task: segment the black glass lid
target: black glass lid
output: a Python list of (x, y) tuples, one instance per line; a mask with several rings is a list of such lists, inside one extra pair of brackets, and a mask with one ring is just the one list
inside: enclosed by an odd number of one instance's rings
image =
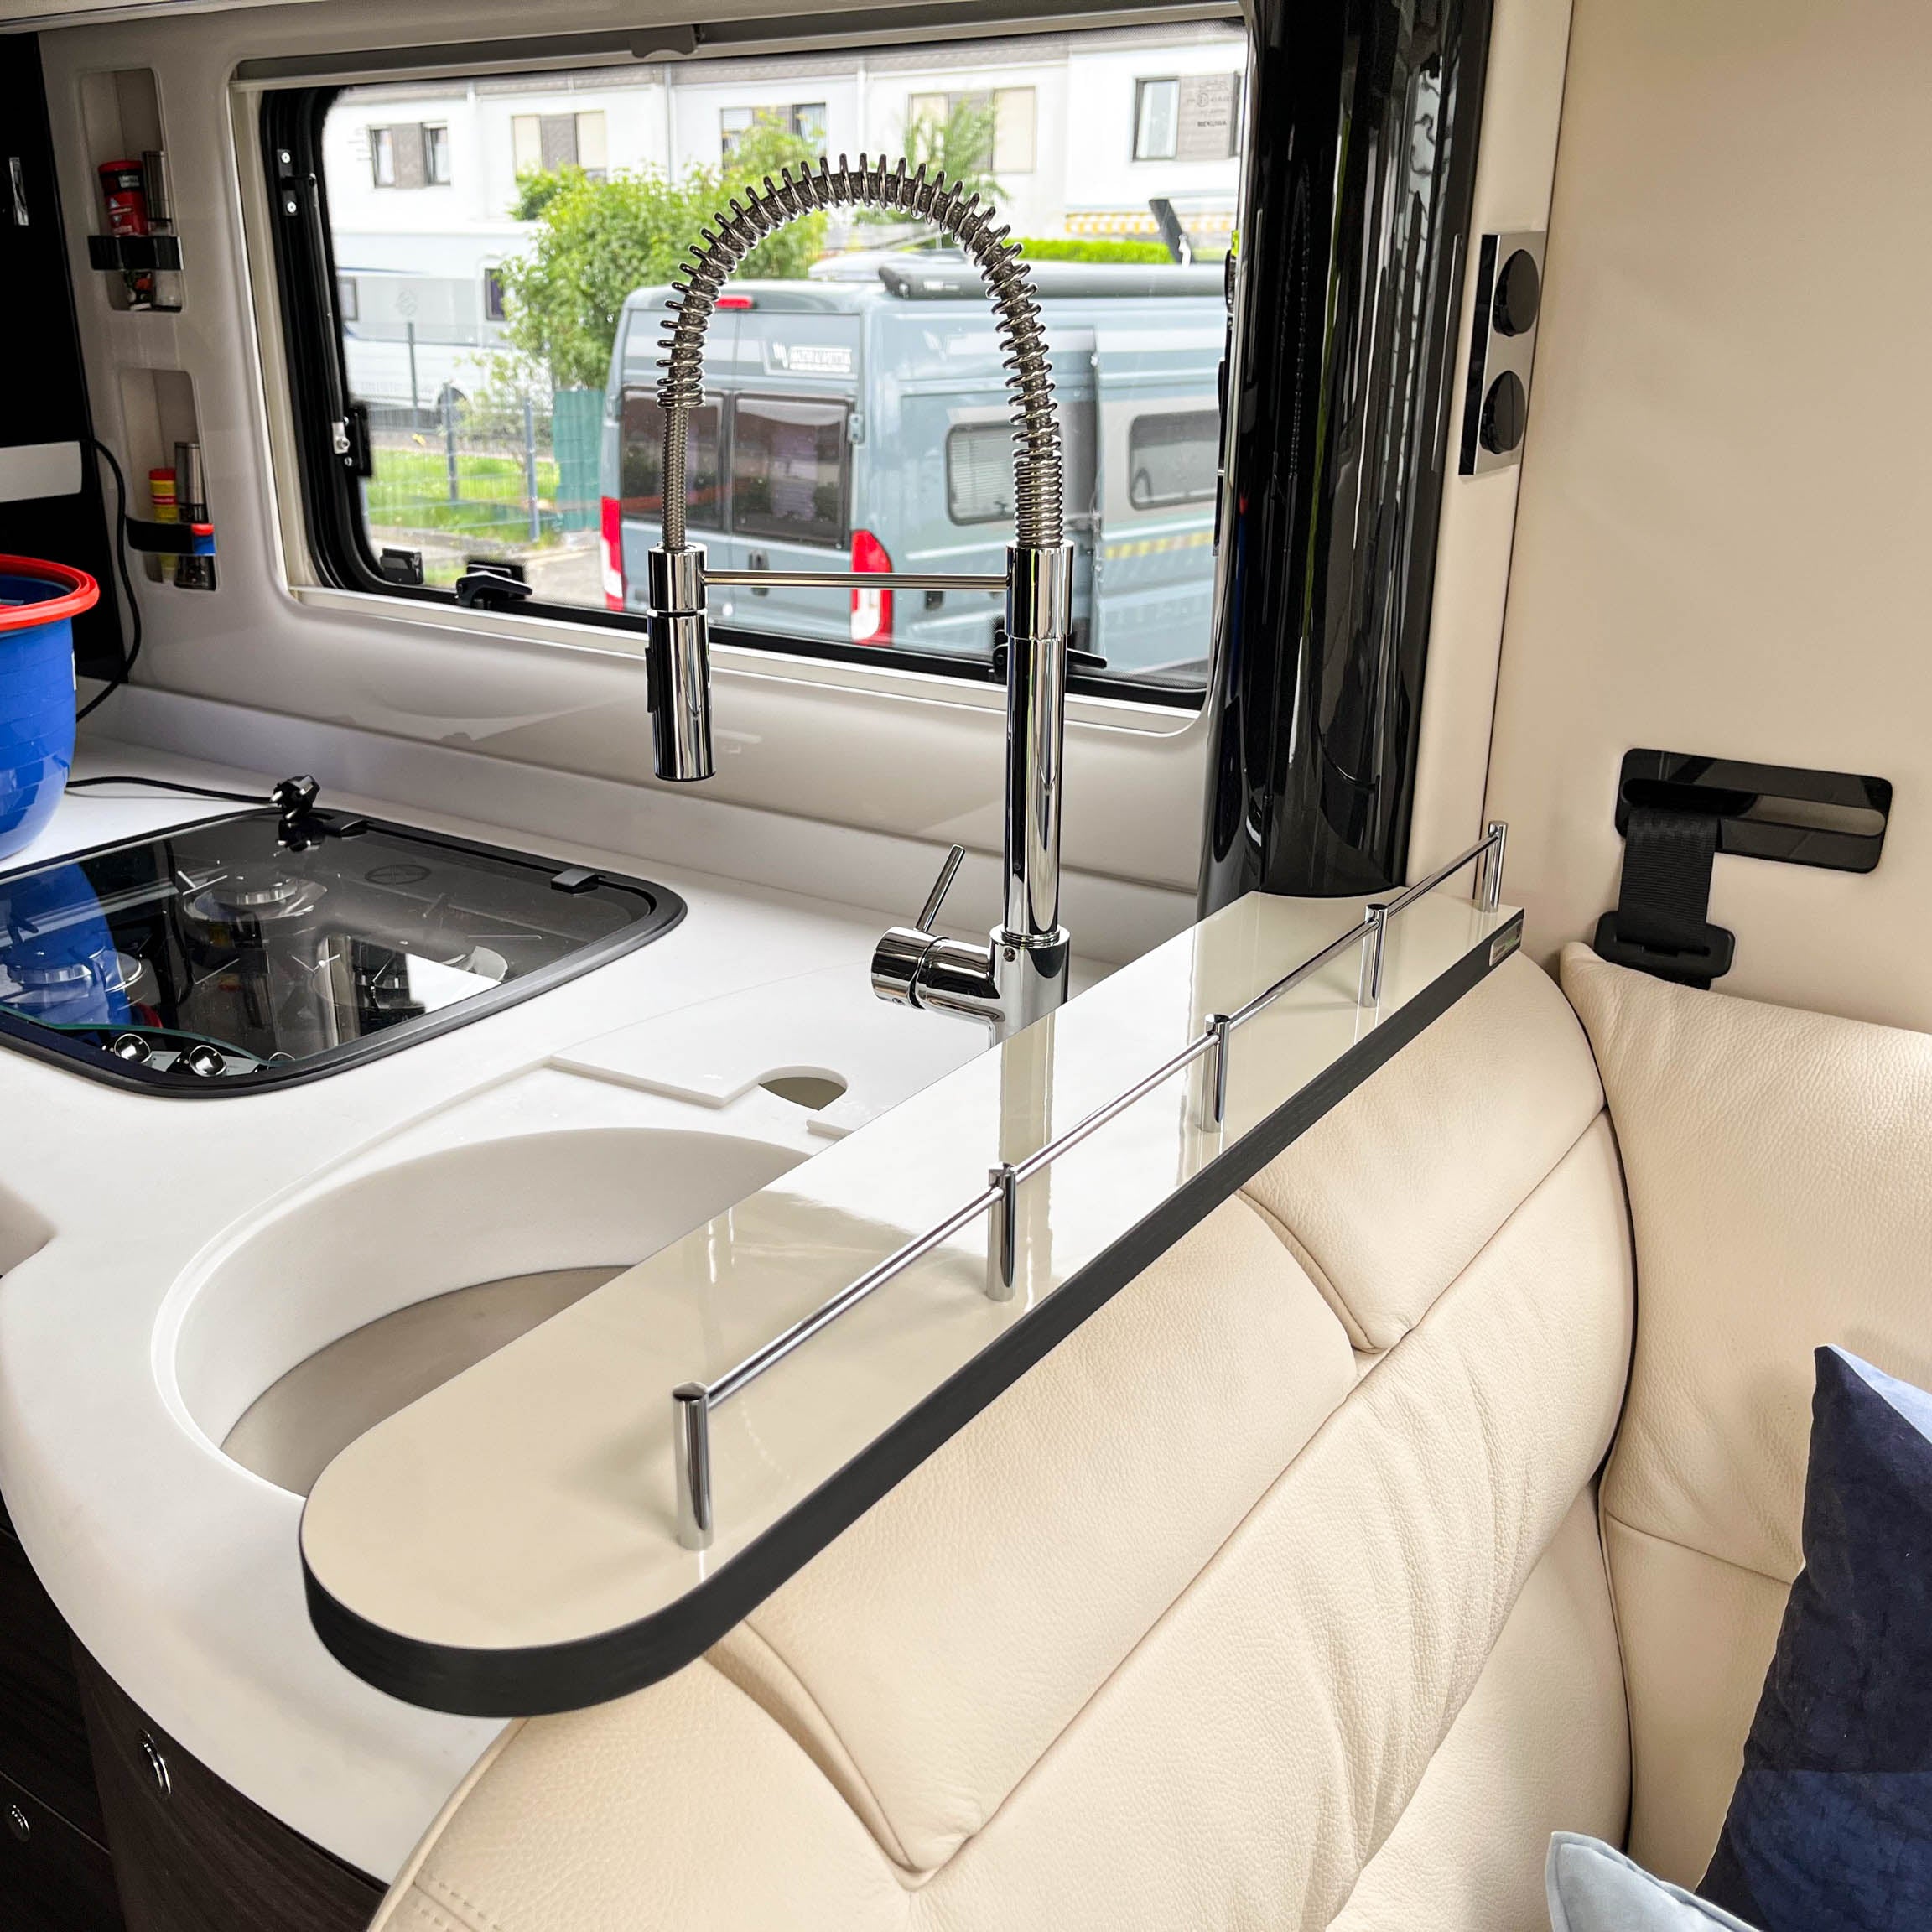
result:
[(265, 809), (154, 834), (0, 878), (0, 1039), (95, 1077), (168, 1093), (234, 1093), (319, 1076), (512, 1004), (661, 936), (684, 915), (684, 901), (666, 887), (331, 811), (291, 816)]

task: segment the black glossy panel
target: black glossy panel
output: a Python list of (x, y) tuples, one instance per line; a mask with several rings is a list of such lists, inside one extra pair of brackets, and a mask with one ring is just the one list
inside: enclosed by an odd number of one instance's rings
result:
[(1223, 532), (1224, 599), (1213, 709), (1216, 741), (1202, 886), (1204, 912), (1257, 887), (1292, 894), (1361, 893), (1385, 887), (1405, 876), (1435, 558), (1489, 24), (1489, 0), (1343, 0), (1322, 7), (1260, 0), (1254, 5), (1256, 113), (1245, 188), (1239, 323), (1241, 354), (1230, 399), (1239, 423), (1230, 516)]

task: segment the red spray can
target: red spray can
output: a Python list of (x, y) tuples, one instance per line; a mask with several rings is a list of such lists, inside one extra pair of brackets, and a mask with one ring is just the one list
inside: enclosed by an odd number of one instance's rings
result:
[[(145, 236), (150, 232), (144, 169), (138, 160), (123, 159), (101, 164), (98, 170), (106, 210), (109, 233), (115, 237)], [(151, 307), (153, 300), (153, 276), (150, 270), (122, 269), (132, 307)]]

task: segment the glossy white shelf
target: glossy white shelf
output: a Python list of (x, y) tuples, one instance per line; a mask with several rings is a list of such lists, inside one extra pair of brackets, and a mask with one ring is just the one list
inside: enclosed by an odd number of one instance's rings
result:
[[(1248, 897), (1169, 942), (999, 1048), (975, 1058), (372, 1430), (336, 1457), (312, 1491), (301, 1530), (311, 1616), (326, 1645), (349, 1667), (392, 1694), (444, 1711), (499, 1716), (579, 1706), (624, 1693), (688, 1663), (1055, 1344), (1515, 948), (1521, 915), (1472, 901), (1466, 871), (1389, 921), (1379, 999), (1365, 1000), (1362, 903)], [(1026, 1163), (1202, 1040), (1214, 1015), (1234, 1014), (1328, 948), (1337, 951), (1243, 1022), (1228, 1042), (1224, 1115), (1215, 1124), (1212, 1046), (1034, 1171), (1017, 1188), (1010, 1296), (1004, 1299), (989, 1170)], [(709, 1547), (693, 1548), (688, 1499), (681, 1541), (674, 1388), (709, 1390)], [(772, 1342), (839, 1297), (854, 1304), (753, 1374)], [(860, 1299), (852, 1287), (950, 1219), (956, 1228)]]

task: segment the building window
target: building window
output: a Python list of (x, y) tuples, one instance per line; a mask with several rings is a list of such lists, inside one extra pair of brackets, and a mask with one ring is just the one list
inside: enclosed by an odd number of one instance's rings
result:
[[(1037, 167), (1036, 89), (1027, 86), (953, 93), (917, 93), (908, 98), (906, 119), (908, 147), (922, 146), (929, 158), (937, 159), (955, 172), (989, 171), (997, 175), (1031, 174)], [(984, 127), (977, 154), (953, 153), (954, 118), (963, 109), (979, 118)], [(916, 142), (912, 131), (917, 126), (927, 130), (922, 142)]]
[(496, 267), (486, 267), (483, 273), (483, 306), (486, 320), (494, 323), (504, 323), (506, 319), (504, 287), (501, 274)]
[(442, 124), (409, 123), (371, 127), (368, 132), (373, 184), (381, 189), (410, 190), (450, 183), (450, 148), (449, 127)]
[(1136, 160), (1218, 161), (1231, 158), (1238, 151), (1239, 76), (1233, 72), (1137, 80), (1133, 157)]
[(757, 106), (735, 106), (719, 110), (721, 154), (725, 160), (732, 158), (743, 139), (761, 121), (782, 128), (816, 150), (823, 148), (826, 140), (828, 119), (827, 103), (819, 101)]
[(595, 110), (573, 114), (519, 114), (512, 117), (512, 167), (518, 176), (577, 167), (595, 180), (604, 179), (607, 172), (607, 132), (605, 111)]
[(353, 275), (341, 274), (337, 277), (337, 303), (340, 319), (345, 323), (352, 323), (359, 320), (359, 290), (356, 279)]

